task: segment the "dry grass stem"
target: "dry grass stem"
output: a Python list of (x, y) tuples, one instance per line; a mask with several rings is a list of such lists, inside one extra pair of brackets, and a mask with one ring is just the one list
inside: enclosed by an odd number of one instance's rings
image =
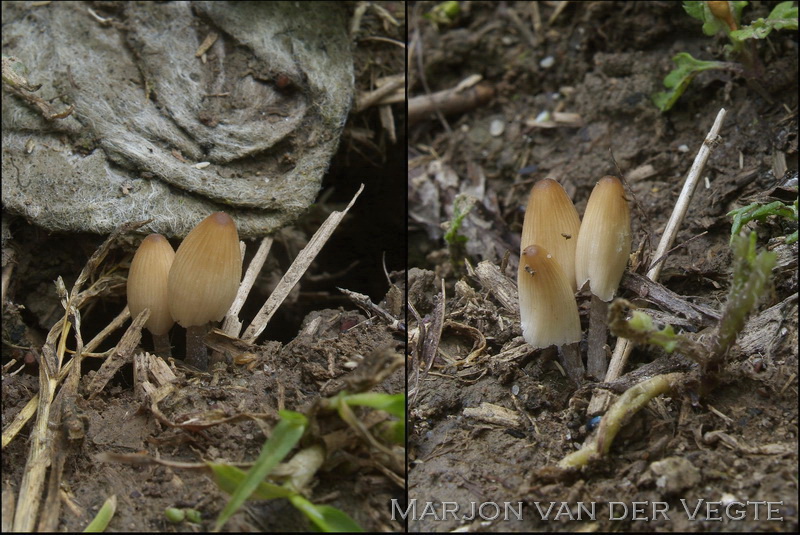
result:
[(382, 78), (377, 81), (378, 88), (373, 91), (359, 95), (357, 99), (356, 112), (360, 112), (374, 105), (384, 105), (405, 102), (405, 73)]
[(718, 323), (721, 317), (719, 312), (702, 304), (692, 303), (658, 283), (641, 275), (628, 272), (623, 275), (620, 287), (635, 293), (647, 301), (658, 305), (662, 310), (681, 315), (694, 325), (707, 327), (714, 326)]
[(294, 261), (251, 323), (245, 331), (242, 338), (249, 343), (254, 343), (266, 327), (274, 313), (292, 289), (302, 277), (316, 256), (325, 244), (363, 190), (363, 183), (346, 208), (340, 212), (332, 212)]
[(90, 341), (85, 345), (83, 353), (93, 353), (107, 337), (121, 327), (130, 317), (130, 312), (126, 304), (124, 309), (99, 333)]
[[(434, 308), (431, 321), (425, 326), (415, 309), (409, 304), (410, 309), (415, 316), (420, 327), (420, 339), (418, 348), (421, 353), (417, 359), (413, 369), (415, 374), (414, 387), (408, 390), (408, 403), (410, 407), (415, 400), (419, 389), (419, 381), (427, 376), (438, 353), (445, 318), (446, 292), (444, 279), (441, 279), (441, 293), (434, 297)], [(419, 367), (424, 363), (425, 369), (420, 377)]]
[(132, 356), (141, 339), (141, 331), (151, 312), (146, 308), (134, 320), (120, 340), (114, 351), (104, 362), (93, 378), (88, 388), (88, 398), (91, 399), (104, 389), (106, 385), (120, 368), (125, 364), (132, 361)]
[[(29, 452), (23, 477), (21, 482), (13, 526), (14, 531), (31, 532), (37, 525), (40, 505), (44, 492), (45, 475), (48, 467), (53, 467), (55, 483), (60, 476), (58, 453), (59, 449), (55, 442), (61, 426), (50, 427), (51, 412), (57, 385), (67, 372), (67, 365), (62, 367), (69, 330), (75, 325), (76, 330), (80, 328), (79, 307), (90, 298), (98, 294), (108, 278), (103, 276), (88, 290), (81, 292), (82, 286), (92, 277), (110, 249), (120, 236), (142, 226), (148, 222), (136, 222), (124, 225), (112, 233), (89, 259), (77, 279), (71, 292), (67, 292), (61, 277), (56, 282), (56, 291), (65, 309), (64, 317), (52, 327), (43, 346), (39, 362), (39, 390), (36, 407), (37, 420), (31, 435)], [(68, 365), (79, 359), (83, 344), (79, 333), (77, 333), (77, 358), (73, 358)], [(3, 432), (3, 446), (15, 435)], [(52, 522), (43, 516), (44, 528)], [(56, 414), (56, 421), (60, 421), (60, 414)], [(29, 409), (26, 413), (33, 415)]]
[(240, 333), (242, 324), (238, 316), (267, 258), (273, 242), (272, 236), (263, 238), (255, 255), (251, 261), (241, 283), (235, 299), (223, 322), (221, 330), (231, 337), (238, 337)]
[(368, 296), (363, 294), (342, 288), (337, 288), (343, 293), (355, 304), (371, 315), (377, 316), (386, 321), (390, 328), (396, 331), (405, 332), (405, 326), (403, 321), (397, 319), (384, 309), (373, 303)]
[(460, 83), (457, 87), (441, 91), (428, 95), (414, 97), (408, 100), (408, 122), (412, 125), (424, 119), (437, 111), (446, 114), (451, 114), (464, 112), (482, 105), (489, 101), (494, 95), (494, 88), (486, 84), (480, 84), (467, 88), (462, 88)]
[[(31, 398), (22, 411), (19, 412), (11, 423), (3, 430), (2, 441), (2, 448), (6, 447), (21, 430), (35, 413), (39, 402), (39, 394), (37, 393)], [(82, 352), (83, 357), (92, 356), (91, 354), (110, 334), (118, 329), (127, 321), (130, 315), (127, 305), (120, 314), (85, 346)], [(59, 372), (57, 378), (56, 385), (62, 382), (74, 365), (75, 360), (69, 360)]]

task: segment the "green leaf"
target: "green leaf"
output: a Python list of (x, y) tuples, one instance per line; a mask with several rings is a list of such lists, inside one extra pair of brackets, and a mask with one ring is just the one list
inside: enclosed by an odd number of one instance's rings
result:
[(403, 418), (398, 420), (393, 420), (382, 422), (376, 430), (376, 436), (377, 436), (387, 442), (403, 445), (405, 442), (405, 421)]
[(798, 7), (794, 5), (794, 2), (790, 1), (785, 1), (777, 5), (767, 18), (776, 20), (781, 19), (795, 19), (795, 25), (797, 24), (798, 12)]
[(682, 95), (694, 77), (700, 72), (713, 69), (726, 69), (727, 65), (723, 62), (698, 60), (694, 58), (688, 53), (682, 52), (672, 58), (676, 66), (665, 78), (663, 84), (670, 91), (656, 93), (653, 97), (653, 101), (662, 112), (668, 111)]
[(250, 496), (264, 479), (272, 470), (289, 452), (295, 446), (302, 436), (307, 425), (307, 419), (302, 414), (291, 411), (280, 411), (281, 420), (273, 430), (270, 437), (264, 445), (260, 454), (253, 467), (249, 470), (232, 495), (230, 500), (219, 516), (214, 527), (215, 531), (219, 530), (224, 524), (242, 505)]
[(439, 26), (439, 25), (450, 26), (456, 21), (460, 13), (460, 7), (458, 1), (445, 1), (433, 7), (429, 12), (424, 14), (423, 17)]
[(707, 8), (704, 1), (683, 1), (683, 7), (687, 14), (694, 18), (699, 20), (705, 22), (707, 16), (706, 11)]
[(684, 10), (691, 16), (703, 22), (702, 30), (705, 35), (710, 36), (716, 35), (719, 32), (726, 32), (728, 28), (726, 23), (716, 18), (709, 9), (705, 1), (685, 1), (683, 4)]
[(628, 324), (630, 327), (642, 332), (648, 332), (654, 330), (654, 327), (652, 319), (650, 316), (638, 310), (634, 310), (632, 313), (632, 316), (630, 320), (628, 320)]
[(95, 517), (83, 531), (87, 533), (92, 532), (103, 532), (107, 528), (115, 513), (117, 504), (117, 500), (116, 495), (113, 495), (107, 499)]
[(775, 265), (777, 257), (776, 253), (769, 251), (763, 251), (756, 253), (756, 236), (754, 232), (745, 237), (737, 235), (731, 245), (734, 255), (732, 280), (727, 299), (718, 328), (713, 351), (716, 358), (722, 358), (734, 342), (744, 326), (745, 320), (759, 300), (766, 294), (771, 283), (771, 272)]
[[(741, 41), (735, 38), (726, 21), (717, 18), (712, 12), (708, 5), (708, 2), (702, 1), (685, 1), (683, 6), (685, 11), (691, 16), (703, 22), (702, 30), (705, 35), (712, 36), (721, 33), (728, 35), (733, 44), (733, 52), (738, 51), (741, 45)], [(746, 1), (727, 2), (732, 9), (733, 18), (738, 28), (740, 23), (742, 10), (749, 3)]]
[(365, 393), (360, 394), (346, 395), (343, 400), (349, 405), (366, 406), (376, 409), (383, 410), (400, 419), (405, 419), (405, 394)]
[(465, 243), (467, 238), (458, 234), (464, 218), (467, 216), (474, 206), (478, 199), (472, 196), (464, 194), (460, 194), (454, 199), (453, 210), (454, 214), (453, 219), (449, 224), (448, 230), (444, 237), (447, 243), (452, 245), (456, 243)]
[(315, 505), (300, 495), (297, 494), (290, 498), (291, 503), (299, 510), (320, 530), (324, 532), (363, 532), (364, 530), (348, 515), (339, 509), (325, 505)]
[(793, 30), (798, 30), (798, 9), (793, 2), (789, 1), (778, 4), (766, 19), (760, 18), (755, 21), (750, 25), (730, 33), (732, 40), (741, 41), (748, 39), (763, 39), (767, 37), (772, 30), (780, 30), (784, 29)]
[[(246, 472), (236, 467), (230, 465), (217, 463), (207, 463), (211, 470), (215, 482), (220, 489), (229, 494), (233, 494), (241, 483), (245, 478)], [(263, 481), (256, 488), (249, 499), (264, 499), (287, 498), (295, 493), (294, 492), (282, 486)]]
[[(797, 200), (791, 205), (784, 204), (780, 201), (775, 201), (765, 205), (754, 203), (747, 206), (730, 211), (727, 215), (733, 217), (730, 243), (733, 244), (734, 239), (738, 236), (744, 226), (751, 221), (762, 221), (769, 216), (773, 216), (782, 217), (794, 221), (798, 221), (798, 213)], [(791, 235), (786, 238), (786, 243), (794, 243), (789, 241)]]
[(677, 334), (676, 334), (672, 325), (668, 325), (658, 333), (664, 336), (660, 337), (661, 342), (660, 343), (667, 353), (671, 353), (674, 351), (678, 344)]

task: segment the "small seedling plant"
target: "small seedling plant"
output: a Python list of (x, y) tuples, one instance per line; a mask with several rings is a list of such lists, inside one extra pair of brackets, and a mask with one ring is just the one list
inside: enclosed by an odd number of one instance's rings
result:
[(663, 83), (667, 90), (653, 95), (653, 101), (663, 113), (671, 109), (688, 87), (696, 75), (706, 70), (721, 70), (735, 73), (753, 81), (763, 74), (763, 67), (757, 55), (755, 45), (757, 40), (765, 39), (773, 30), (798, 30), (798, 7), (791, 1), (779, 3), (771, 12), (767, 18), (761, 18), (744, 27), (740, 25), (742, 9), (749, 3), (745, 1), (684, 1), (683, 6), (685, 11), (691, 16), (703, 22), (702, 29), (705, 35), (712, 36), (723, 33), (727, 36), (729, 42), (725, 47), (725, 56), (729, 61), (710, 61), (697, 59), (686, 52), (682, 52), (672, 57), (675, 67), (665, 78)]
[[(325, 461), (325, 450), (321, 444), (312, 444), (300, 450), (287, 464), (291, 469), (291, 473), (281, 485), (267, 480), (277, 466), (300, 441), (309, 425), (307, 415), (285, 410), (279, 412), (281, 420), (273, 430), (252, 468), (246, 472), (236, 467), (222, 463), (208, 463), (217, 486), (231, 495), (231, 499), (220, 514), (214, 526), (214, 531), (219, 531), (235, 512), (249, 499), (286, 499), (312, 523), (316, 529), (325, 532), (359, 532), (363, 529), (345, 512), (331, 506), (314, 504), (303, 496), (303, 492)], [(384, 442), (402, 444), (405, 438), (405, 395), (367, 392), (351, 394), (343, 392), (336, 396), (322, 400), (319, 409), (337, 412), (341, 419), (374, 448), (381, 451), (388, 450)], [(386, 412), (391, 416), (378, 430), (379, 436), (374, 436), (351, 409), (358, 406)]]
[[(731, 211), (727, 215), (733, 217), (731, 240), (732, 245), (735, 238), (746, 224), (752, 221), (763, 221), (770, 216), (773, 216), (797, 223), (798, 219), (798, 199), (791, 204), (786, 204), (780, 201), (776, 201), (766, 204), (754, 203), (744, 207)], [(791, 233), (784, 237), (784, 242), (788, 245), (795, 243), (798, 239), (798, 232), (796, 229)]]

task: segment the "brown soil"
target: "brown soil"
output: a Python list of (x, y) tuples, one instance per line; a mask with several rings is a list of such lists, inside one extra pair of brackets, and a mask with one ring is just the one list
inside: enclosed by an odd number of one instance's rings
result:
[[(693, 160), (721, 107), (729, 111), (699, 186), (658, 282), (687, 300), (720, 310), (729, 286), (731, 210), (755, 202), (797, 199), (797, 34), (774, 33), (757, 47), (767, 74), (753, 81), (713, 71), (698, 76), (670, 113), (661, 114), (649, 100), (671, 68), (671, 57), (684, 50), (701, 59), (723, 59), (723, 39), (706, 37), (676, 2), (522, 3), (463, 2), (456, 18), (435, 24), (426, 16), (438, 4), (424, 1), (410, 6), (410, 96), (448, 89), (477, 73), (494, 93), (493, 99), (462, 114), (427, 118), (409, 131), (409, 301), (419, 314), (429, 335), (417, 344), (421, 326), (410, 316), (411, 349), (420, 360), (439, 316), (435, 297), (445, 285), (442, 338), (429, 373), (422, 362), (418, 390), (409, 400), (409, 498), (416, 501), (416, 518), (408, 524), (411, 531), (607, 531), (748, 531), (797, 530), (797, 466), (797, 245), (782, 246), (783, 238), (798, 226), (775, 217), (747, 227), (758, 232), (758, 246), (780, 253), (771, 291), (744, 330), (712, 387), (703, 393), (691, 385), (653, 402), (624, 428), (607, 458), (577, 472), (554, 471), (553, 466), (588, 437), (586, 407), (593, 390), (590, 384), (578, 389), (560, 371), (553, 354), (523, 348), (518, 312), (509, 309), (459, 262), (466, 257), (473, 267), (485, 260), (502, 265), (511, 285), (516, 285), (520, 230), (528, 193), (535, 180), (552, 176), (566, 188), (581, 215), (594, 183), (605, 174), (625, 175), (631, 199), (635, 250), (641, 246), (644, 256), (630, 269), (644, 274)], [(726, 504), (735, 501), (751, 503), (740, 520), (713, 521), (704, 506), (693, 521), (683, 509), (682, 498), (693, 509), (699, 499)], [(458, 231), (467, 241), (447, 248), (441, 223), (452, 219), (454, 200), (463, 193), (479, 199)], [(544, 111), (578, 114), (576, 124), (542, 128), (532, 122)], [(484, 402), (504, 407), (518, 423), (472, 415)], [(499, 503), (500, 518), (469, 520), (471, 503)], [(652, 347), (636, 347), (627, 370), (667, 356)], [(775, 2), (746, 6), (745, 22), (768, 15)], [(503, 503), (522, 504), (523, 520), (503, 520)], [(578, 518), (578, 502), (597, 503), (597, 519)], [(628, 517), (610, 521), (608, 502), (627, 504)], [(647, 502), (638, 516), (649, 521), (631, 520), (632, 502)], [(653, 503), (666, 502), (668, 519), (653, 515)], [(757, 501), (781, 502), (767, 521), (765, 506)], [(680, 327), (691, 333), (705, 328), (684, 319)], [(588, 301), (580, 298), (582, 322), (588, 324)], [(543, 517), (552, 501), (557, 502), (546, 521)], [(496, 510), (489, 504), (484, 512), (491, 518)], [(412, 370), (408, 388), (416, 386)]]
[[(60, 483), (60, 511), (50, 529), (82, 532), (108, 497), (117, 496), (117, 509), (108, 531), (208, 531), (229, 499), (203, 470), (107, 461), (109, 454), (142, 454), (170, 461), (201, 464), (204, 460), (246, 464), (255, 460), (283, 408), (308, 414), (311, 424), (302, 446), (336, 437), (328, 445), (328, 458), (309, 489), (310, 501), (342, 509), (367, 531), (388, 531), (398, 529), (390, 517), (389, 501), (404, 498), (402, 448), (384, 456), (332, 412), (309, 412), (320, 399), (344, 391), (404, 392), (404, 373), (398, 370), (382, 381), (361, 377), (368, 365), (402, 354), (403, 333), (358, 308), (336, 288), (360, 292), (402, 320), (405, 256), (405, 214), (402, 172), (405, 143), (404, 106), (396, 103), (388, 114), (375, 105), (352, 115), (317, 203), (294, 227), (278, 232), (267, 263), (240, 316), (247, 326), (290, 264), (331, 211), (343, 209), (363, 182), (366, 187), (362, 195), (273, 319), (257, 346), (236, 352), (236, 360), (206, 373), (186, 369), (179, 360), (169, 362), (178, 379), (169, 395), (159, 403), (160, 418), (143, 399), (131, 364), (124, 365), (98, 395), (88, 396), (89, 383), (98, 375), (101, 359), (85, 358), (75, 404), (63, 408), (64, 440), (55, 444), (57, 458), (65, 460)], [(4, 294), (7, 266), (14, 265), (4, 306), (2, 409), (4, 431), (39, 390), (39, 356), (49, 329), (65, 314), (52, 282), (62, 276), (69, 291), (90, 255), (105, 238), (89, 235), (49, 235), (29, 223), (3, 215)], [(364, 12), (354, 46), (357, 93), (374, 91), (377, 78), (404, 73), (404, 54), (400, 45), (405, 34), (404, 5), (381, 1)], [(88, 342), (125, 307), (125, 278), (135, 242), (130, 236), (112, 250), (97, 275), (115, 268), (120, 277), (109, 288), (81, 308), (83, 342)], [(232, 531), (308, 531), (312, 524), (285, 499), (248, 502), (224, 527)], [(10, 521), (15, 509), (6, 502), (18, 495), (25, 473), (35, 415), (3, 451), (3, 518)], [(202, 524), (170, 524), (163, 515), (166, 507), (193, 508), (202, 512)], [(386, 414), (357, 409), (355, 414), (374, 430)], [(182, 353), (184, 329), (176, 327), (171, 334), (175, 356)], [(127, 323), (96, 351), (106, 351), (118, 343)], [(380, 119), (382, 113), (394, 124), (398, 139), (393, 142)], [(150, 334), (144, 333), (139, 349), (152, 350)], [(259, 242), (249, 242), (246, 268)], [(76, 346), (72, 332), (66, 341), (69, 351)]]

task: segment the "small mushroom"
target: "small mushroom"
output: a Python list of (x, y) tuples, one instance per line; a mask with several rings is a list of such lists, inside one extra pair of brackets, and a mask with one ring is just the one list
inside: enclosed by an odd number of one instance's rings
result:
[(170, 355), (171, 351), (168, 333), (174, 323), (168, 307), (167, 280), (176, 253), (165, 237), (159, 234), (150, 234), (141, 243), (132, 260), (127, 281), (127, 295), (130, 314), (134, 319), (146, 308), (150, 308), (150, 316), (145, 326), (152, 334), (156, 353), (165, 357)]
[[(523, 224), (521, 243), (521, 255), (527, 246), (536, 244), (545, 248), (558, 263), (566, 276), (572, 291), (575, 292), (575, 253), (577, 239), (581, 223), (577, 211), (562, 186), (554, 180), (549, 178), (538, 181), (533, 187), (528, 201)], [(520, 271), (524, 267), (521, 260)]]
[(621, 180), (612, 176), (605, 176), (598, 181), (588, 201), (580, 231), (577, 239), (576, 260), (576, 282), (579, 289), (588, 282), (592, 297), (588, 343), (588, 358), (587, 365), (589, 374), (598, 379), (603, 379), (607, 368), (605, 345), (607, 334), (607, 321), (608, 303), (613, 297), (618, 287), (628, 261), (631, 249), (631, 234), (629, 209)]
[(558, 346), (562, 361), (569, 376), (578, 383), (584, 371), (578, 347), (581, 336), (580, 320), (576, 300), (569, 280), (556, 260), (544, 247), (535, 244), (526, 247), (522, 254), (518, 281), (520, 313), (523, 335), (526, 342), (535, 348), (545, 348), (553, 345)]
[(222, 319), (235, 299), (241, 277), (242, 261), (237, 230), (233, 219), (223, 212), (217, 212), (207, 217), (190, 232), (178, 248), (168, 279), (169, 308), (173, 318), (182, 326), (187, 328), (187, 363), (204, 370), (208, 364), (208, 355), (203, 340), (208, 322)]

